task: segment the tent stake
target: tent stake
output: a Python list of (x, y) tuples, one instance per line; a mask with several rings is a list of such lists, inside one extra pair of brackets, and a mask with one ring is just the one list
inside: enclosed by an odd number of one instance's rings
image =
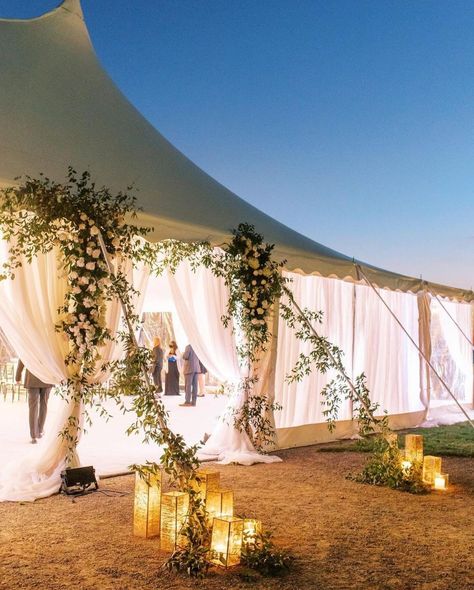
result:
[(474, 423), (460, 403), (456, 398), (446, 383), (435, 368), (429, 359), (425, 355), (418, 345), (392, 310), (365, 274), (360, 265), (356, 264), (356, 266), (369, 287), (373, 288), (372, 289), (404, 332), (438, 379), (466, 417), (471, 426), (474, 428)]

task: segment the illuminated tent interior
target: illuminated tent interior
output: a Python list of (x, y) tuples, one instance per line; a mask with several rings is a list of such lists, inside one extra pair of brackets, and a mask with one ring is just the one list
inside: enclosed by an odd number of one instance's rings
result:
[[(373, 398), (391, 415), (393, 427), (410, 427), (425, 420), (432, 408), (449, 400), (435, 377), (427, 371), (419, 353), (378, 298), (380, 294), (418, 345), (443, 373), (457, 399), (464, 404), (472, 404), (472, 349), (453, 319), (471, 339), (473, 293), (393, 273), (355, 260), (306, 238), (253, 207), (206, 174), (169, 143), (124, 97), (102, 68), (94, 52), (78, 0), (66, 0), (57, 8), (41, 17), (25, 20), (0, 20), (0, 127), (0, 186), (12, 185), (18, 176), (44, 174), (61, 182), (70, 164), (78, 171), (88, 169), (96, 182), (117, 191), (133, 184), (139, 189), (140, 220), (152, 228), (152, 241), (170, 238), (184, 241), (207, 240), (216, 245), (223, 242), (239, 222), (251, 222), (267, 241), (274, 243), (276, 257), (287, 260), (284, 273), (293, 280), (292, 289), (298, 304), (325, 312), (321, 332), (344, 350), (346, 369), (353, 377), (365, 371)], [(190, 341), (213, 377), (221, 383), (238, 381), (239, 369), (233, 334), (220, 323), (226, 300), (226, 286), (203, 270), (195, 274), (184, 263), (175, 276), (151, 277), (144, 273), (133, 280), (142, 292), (142, 310), (171, 313), (185, 340)], [(12, 347), (30, 369), (45, 381), (57, 383), (64, 378), (60, 346), (54, 342), (54, 314), (61, 296), (53, 259), (44, 259), (21, 271), (13, 283), (1, 285), (0, 326)], [(318, 396), (328, 377), (317, 373), (291, 386), (284, 381), (303, 347), (281, 319), (273, 328), (277, 345), (270, 350), (263, 379), (283, 409), (275, 415), (278, 448), (282, 448), (330, 440)], [(13, 491), (2, 492), (2, 486), (11, 474), (5, 467), (0, 484), (0, 499), (22, 499), (21, 486), (30, 487), (26, 500), (54, 492), (64, 458), (53, 449), (57, 435), (53, 432), (36, 454), (30, 453), (20, 465), (26, 475)], [(212, 429), (212, 435), (202, 452), (209, 457), (250, 462), (251, 449), (232, 428), (217, 419), (225, 405), (222, 398), (205, 399), (207, 420), (191, 442)], [(345, 403), (341, 408), (335, 436), (349, 436), (355, 433), (351, 404)], [(91, 428), (90, 460), (105, 442)], [(104, 470), (122, 469), (135, 459), (127, 456), (111, 462)], [(130, 447), (129, 443), (117, 444), (107, 439), (117, 454)], [(27, 421), (16, 407), (10, 411), (15, 421)], [(373, 283), (375, 290), (363, 282), (363, 274)], [(186, 432), (189, 426), (186, 421), (176, 426)], [(58, 424), (66, 416), (57, 409)], [(111, 321), (119, 322), (117, 312)]]

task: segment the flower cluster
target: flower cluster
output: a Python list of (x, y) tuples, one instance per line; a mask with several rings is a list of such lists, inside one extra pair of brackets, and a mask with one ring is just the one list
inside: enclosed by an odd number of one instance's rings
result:
[(251, 224), (240, 224), (237, 229), (233, 231), (234, 236), (231, 242), (225, 247), (226, 269), (224, 276), (230, 292), (227, 321), (232, 317), (237, 322), (245, 337), (245, 343), (241, 353), (250, 360), (254, 359), (258, 351), (265, 348), (270, 336), (268, 324), (268, 317), (274, 302), (281, 295), (284, 282), (280, 270), (285, 262), (278, 263), (272, 260), (273, 245), (264, 243), (261, 235), (257, 233)]

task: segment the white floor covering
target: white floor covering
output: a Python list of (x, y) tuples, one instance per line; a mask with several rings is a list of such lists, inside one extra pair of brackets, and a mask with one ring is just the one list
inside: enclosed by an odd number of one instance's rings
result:
[[(160, 450), (159, 446), (143, 444), (141, 436), (127, 436), (125, 431), (133, 421), (133, 413), (122, 415), (117, 409), (114, 403), (110, 402), (106, 408), (114, 416), (108, 421), (96, 414), (92, 414), (93, 423), (81, 440), (78, 449), (82, 465), (94, 465), (98, 474), (103, 476), (126, 471), (128, 466), (133, 463), (141, 463), (147, 460), (159, 460)], [(179, 404), (184, 402), (184, 395), (176, 396), (164, 396), (163, 401), (170, 415), (170, 426), (174, 432), (182, 434), (189, 445), (201, 441), (205, 433), (211, 433), (219, 417), (223, 412), (228, 401), (226, 397), (207, 393), (205, 397), (198, 398), (196, 407), (180, 407)], [(18, 460), (26, 453), (40, 451), (42, 440), (35, 446), (30, 443), (28, 423), (28, 404), (24, 397), (18, 401), (4, 400), (2, 395), (0, 399), (0, 465), (4, 465), (12, 460)], [(51, 396), (45, 428), (54, 413), (58, 400)]]

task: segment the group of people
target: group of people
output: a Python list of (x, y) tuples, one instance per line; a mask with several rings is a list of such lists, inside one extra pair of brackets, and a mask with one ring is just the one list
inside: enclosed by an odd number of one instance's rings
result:
[(184, 376), (185, 390), (185, 402), (179, 405), (185, 407), (189, 407), (196, 406), (197, 397), (203, 397), (205, 394), (205, 376), (207, 370), (189, 343), (181, 356), (175, 341), (170, 342), (168, 352), (166, 356), (162, 347), (160, 338), (154, 338), (152, 354), (153, 358), (151, 372), (156, 390), (158, 395), (163, 392), (163, 383), (162, 374), (165, 369), (165, 376), (164, 395), (180, 395), (179, 384), (181, 370)]
[[(185, 390), (185, 402), (179, 406), (188, 407), (196, 406), (196, 398), (205, 396), (205, 375), (208, 371), (201, 362), (190, 344), (186, 346), (184, 353), (180, 355), (175, 341), (170, 342), (166, 360), (159, 338), (154, 338), (153, 363), (151, 369), (153, 380), (158, 394), (163, 393), (162, 374), (165, 368), (165, 376), (164, 395), (180, 395), (180, 371), (184, 374)], [(25, 368), (23, 362), (19, 360), (16, 373), (16, 382), (20, 383), (24, 372), (23, 386), (28, 390), (29, 424), (31, 443), (35, 444), (43, 435), (49, 397), (53, 385), (45, 383)]]

